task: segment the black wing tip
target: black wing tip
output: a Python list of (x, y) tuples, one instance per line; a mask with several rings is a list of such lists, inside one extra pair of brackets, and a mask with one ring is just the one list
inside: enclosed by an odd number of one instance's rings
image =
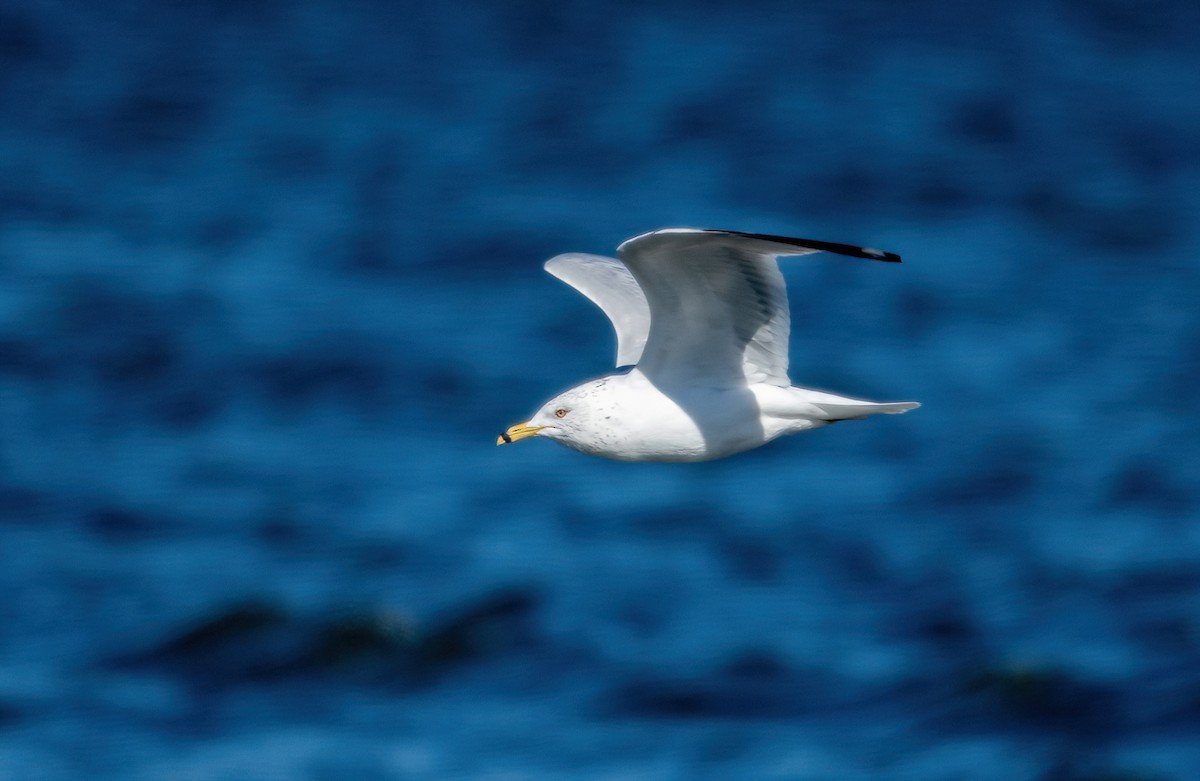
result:
[(887, 262), (902, 263), (902, 258), (898, 254), (867, 247), (857, 248), (861, 254), (857, 256)]
[(705, 229), (705, 232), (727, 234), (824, 251), (828, 251), (837, 254), (874, 260), (898, 263), (902, 262), (901, 256), (895, 253), (888, 252), (871, 247), (866, 247), (800, 238), (717, 229)]

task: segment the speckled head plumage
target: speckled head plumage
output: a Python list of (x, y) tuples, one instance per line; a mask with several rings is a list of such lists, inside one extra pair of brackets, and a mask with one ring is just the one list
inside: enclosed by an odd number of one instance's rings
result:
[(599, 437), (603, 438), (605, 431), (610, 429), (605, 423), (611, 422), (612, 414), (609, 398), (609, 377), (605, 376), (580, 384), (557, 395), (546, 402), (525, 422), (511, 427), (498, 437), (497, 444), (506, 444), (534, 436), (555, 440), (572, 447), (586, 451), (585, 443)]

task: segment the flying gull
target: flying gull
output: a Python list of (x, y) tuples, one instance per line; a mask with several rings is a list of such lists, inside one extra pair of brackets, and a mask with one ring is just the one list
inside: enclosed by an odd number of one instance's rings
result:
[(639, 235), (620, 244), (615, 258), (577, 253), (559, 255), (546, 262), (545, 269), (589, 298), (610, 318), (617, 335), (617, 371), (576, 386), (548, 400), (528, 421), (511, 427), (497, 439), (497, 446), (536, 436), (550, 439), (587, 454), (625, 461), (691, 462), (717, 459), (760, 446), (780, 436), (813, 429), (839, 421), (906, 412), (920, 405), (912, 401), (879, 403), (793, 386), (787, 374), (790, 319), (786, 288), (775, 257), (827, 252), (867, 259), (900, 263), (899, 255), (867, 247), (735, 231), (670, 228)]

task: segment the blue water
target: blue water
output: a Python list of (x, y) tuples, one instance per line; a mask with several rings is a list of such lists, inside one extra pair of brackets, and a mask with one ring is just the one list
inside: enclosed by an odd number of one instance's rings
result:
[[(984, 779), (1200, 779), (1200, 230), (1200, 6), (1187, 2), (1015, 2), (974, 9), (947, 3), (464, 3), (318, 2), (0, 2), (0, 779), (110, 779), (587, 779)], [(559, 251), (611, 252), (625, 237), (667, 225), (728, 228), (867, 244), (904, 254), (902, 266), (818, 256), (786, 263), (793, 308), (792, 377), (797, 383), (870, 398), (922, 400), (920, 411), (803, 434), (724, 461), (695, 465), (627, 465), (590, 459), (543, 441), (496, 449), (494, 436), (562, 388), (608, 369), (614, 341), (601, 314), (539, 267)]]

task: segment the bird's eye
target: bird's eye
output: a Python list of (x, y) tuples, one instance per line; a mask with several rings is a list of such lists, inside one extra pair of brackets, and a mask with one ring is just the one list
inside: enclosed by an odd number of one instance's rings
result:
[(555, 410), (555, 416), (558, 418), (562, 418), (566, 416), (568, 411), (562, 408), (560, 408)]

